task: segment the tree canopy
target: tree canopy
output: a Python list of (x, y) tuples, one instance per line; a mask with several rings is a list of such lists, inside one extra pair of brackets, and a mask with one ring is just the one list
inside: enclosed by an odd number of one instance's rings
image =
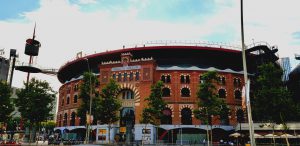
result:
[(53, 116), (51, 113), (54, 107), (54, 104), (56, 92), (51, 88), (48, 82), (39, 80), (32, 78), (28, 84), (28, 86), (27, 87), (25, 82), (24, 85), (25, 87), (16, 92), (18, 97), (16, 101), (16, 106), (18, 107), (18, 111), (20, 112), (23, 119), (28, 120), (32, 123), (38, 123), (44, 121)]
[(151, 86), (151, 92), (149, 97), (144, 100), (148, 103), (148, 106), (145, 107), (142, 112), (142, 118), (140, 122), (143, 123), (147, 124), (150, 123), (156, 125), (160, 124), (161, 121), (159, 120), (161, 119), (163, 115), (162, 111), (166, 108), (167, 103), (162, 99), (162, 89), (164, 86), (163, 82), (162, 81), (158, 81), (157, 83)]
[(14, 107), (11, 97), (11, 90), (9, 85), (5, 82), (0, 81), (0, 122), (5, 122), (10, 118), (10, 114), (14, 111)]
[(253, 119), (256, 121), (282, 123), (284, 119), (284, 121), (290, 121), (299, 120), (299, 104), (293, 101), (290, 93), (284, 85), (281, 79), (282, 74), (282, 70), (278, 67), (271, 63), (267, 63), (262, 65), (258, 67), (258, 75), (255, 84), (255, 88), (254, 95), (255, 97), (253, 103)]
[(121, 107), (122, 106), (120, 101), (117, 97), (119, 93), (120, 89), (120, 87), (116, 82), (115, 80), (111, 79), (110, 79), (109, 83), (105, 86), (103, 87), (101, 92), (100, 95), (99, 103), (96, 108), (97, 110), (97, 116), (102, 124), (111, 124), (119, 120), (120, 118), (117, 113), (118, 113)]
[(193, 111), (196, 118), (199, 119), (206, 124), (212, 124), (211, 117), (214, 116), (218, 116), (223, 120), (228, 121), (229, 109), (223, 99), (220, 99), (216, 91), (216, 87), (215, 85), (218, 81), (218, 75), (216, 71), (208, 71), (201, 76), (204, 82), (200, 84), (199, 87), (197, 94), (198, 98), (199, 98), (198, 103), (197, 102), (199, 108)]
[[(96, 113), (96, 107), (99, 101), (99, 94), (96, 90), (96, 86), (100, 83), (99, 82), (96, 76), (93, 74), (89, 72), (85, 72), (83, 75), (83, 81), (79, 88), (80, 88), (79, 98), (81, 98), (82, 102), (80, 106), (77, 111), (77, 115), (81, 118), (80, 125), (84, 125), (86, 122), (86, 114), (89, 110), (90, 102), (90, 96), (92, 96), (92, 114)], [(97, 119), (98, 119), (97, 115), (94, 115), (94, 124)], [(91, 95), (90, 93), (91, 91)]]

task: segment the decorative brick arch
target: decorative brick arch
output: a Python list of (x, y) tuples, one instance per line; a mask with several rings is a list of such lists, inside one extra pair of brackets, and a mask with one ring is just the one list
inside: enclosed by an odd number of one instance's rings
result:
[(174, 105), (172, 104), (168, 104), (167, 103), (166, 108), (169, 108), (170, 109), (172, 113), (172, 117), (174, 117), (175, 112), (174, 111)]
[(135, 106), (139, 106), (140, 104), (140, 95), (139, 90), (133, 85), (135, 84), (124, 83), (122, 84), (120, 84), (120, 90), (118, 91), (121, 91), (123, 89), (129, 89), (133, 91), (135, 96), (134, 95), (135, 99), (134, 98), (135, 101)]
[[(194, 105), (190, 104), (180, 104), (179, 107), (179, 112), (181, 113), (181, 111), (185, 108), (189, 108), (192, 112), (192, 117), (194, 117), (193, 110), (194, 109)], [(181, 117), (181, 114), (180, 115), (179, 113), (179, 117)]]

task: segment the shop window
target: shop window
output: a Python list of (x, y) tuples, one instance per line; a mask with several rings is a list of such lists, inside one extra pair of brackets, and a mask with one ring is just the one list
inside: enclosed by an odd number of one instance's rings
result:
[(190, 97), (190, 89), (186, 87), (184, 88), (182, 88), (181, 91), (181, 96), (184, 97)]

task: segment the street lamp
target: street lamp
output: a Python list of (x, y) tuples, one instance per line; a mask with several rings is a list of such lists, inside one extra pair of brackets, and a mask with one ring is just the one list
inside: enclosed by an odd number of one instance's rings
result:
[(92, 101), (92, 88), (91, 77), (91, 73), (92, 75), (91, 70), (89, 65), (89, 61), (88, 58), (84, 58), (84, 59), (87, 63), (89, 74), (90, 72), (89, 79), (89, 91), (90, 89), (89, 93), (90, 99), (89, 107), (89, 111), (87, 116), (89, 116), (86, 118), (90, 120), (88, 121), (87, 122), (87, 126), (86, 135), (87, 135), (86, 139), (86, 143), (90, 142), (89, 141), (90, 131), (89, 133), (91, 123), (90, 119), (91, 121), (91, 117)]

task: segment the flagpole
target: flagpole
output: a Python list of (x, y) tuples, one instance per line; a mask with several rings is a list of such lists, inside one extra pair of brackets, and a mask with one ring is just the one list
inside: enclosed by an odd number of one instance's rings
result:
[(242, 48), (242, 54), (243, 66), (244, 76), (245, 90), (245, 94), (247, 105), (246, 103), (247, 108), (248, 122), (249, 126), (249, 130), (250, 140), (251, 146), (256, 146), (255, 140), (254, 137), (253, 121), (252, 120), (251, 107), (249, 95), (248, 92), (249, 94), (250, 81), (248, 81), (247, 69), (246, 56), (245, 51), (244, 34), (243, 16), (243, 0), (241, 0), (241, 30)]

